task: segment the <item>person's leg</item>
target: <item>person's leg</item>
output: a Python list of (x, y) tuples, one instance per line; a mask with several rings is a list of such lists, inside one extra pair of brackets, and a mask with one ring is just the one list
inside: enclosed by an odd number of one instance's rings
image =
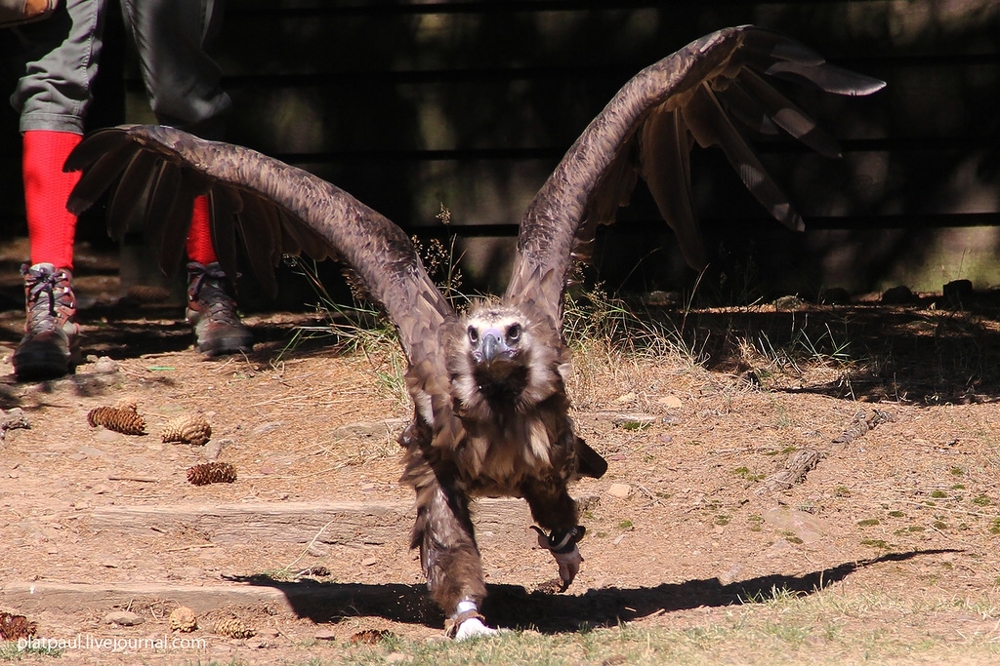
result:
[[(151, 106), (159, 123), (176, 127), (205, 138), (218, 139), (223, 137), (225, 116), (231, 106), (231, 100), (220, 85), (221, 70), (206, 52), (205, 47), (221, 20), (223, 9), (222, 0), (123, 0), (122, 5), (126, 24), (131, 32), (139, 54), (142, 74)], [(211, 356), (252, 349), (252, 335), (237, 315), (232, 276), (226, 276), (219, 265), (211, 238), (209, 208), (206, 196), (196, 198), (187, 243), (189, 280), (187, 317), (195, 330), (197, 349)]]
[(225, 117), (231, 106), (231, 100), (221, 86), (221, 70), (204, 49), (222, 19), (223, 3), (219, 0), (121, 0), (126, 25), (134, 40), (139, 57), (142, 75), (151, 107), (159, 123), (178, 128), (204, 138), (218, 140), (224, 137)]
[(66, 210), (67, 197), (79, 178), (79, 173), (64, 174), (62, 168), (68, 154), (81, 140), (84, 116), (91, 101), (91, 84), (96, 73), (103, 28), (104, 0), (68, 0), (50, 19), (20, 28), (26, 38), (26, 67), (10, 100), (19, 115), (23, 141), (22, 161), (26, 212), (30, 246), (30, 263), (23, 267), (27, 311), (25, 333), (13, 357), (15, 372), (19, 378), (60, 376), (70, 371), (75, 363), (78, 344), (78, 328), (75, 322), (76, 304), (72, 289), (73, 257), (76, 217)]

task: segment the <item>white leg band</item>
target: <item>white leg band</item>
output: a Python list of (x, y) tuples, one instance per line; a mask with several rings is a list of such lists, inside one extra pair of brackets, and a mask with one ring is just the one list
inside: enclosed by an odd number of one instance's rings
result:
[(456, 608), (455, 617), (465, 612), (474, 611), (478, 610), (477, 604), (475, 602), (468, 600), (463, 600), (458, 603)]

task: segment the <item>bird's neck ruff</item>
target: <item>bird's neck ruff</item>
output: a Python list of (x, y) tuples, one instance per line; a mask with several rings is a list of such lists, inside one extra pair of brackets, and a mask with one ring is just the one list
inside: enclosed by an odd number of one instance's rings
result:
[(477, 385), (478, 392), (494, 412), (516, 411), (529, 380), (529, 369), (520, 363), (513, 362), (504, 364), (509, 367), (501, 368), (495, 363), (492, 368), (488, 371), (477, 366), (473, 368), (473, 376)]

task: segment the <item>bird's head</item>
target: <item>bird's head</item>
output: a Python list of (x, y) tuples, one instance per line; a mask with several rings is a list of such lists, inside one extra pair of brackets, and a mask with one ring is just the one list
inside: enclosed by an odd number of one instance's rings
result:
[(465, 340), (466, 350), (474, 371), (480, 378), (505, 381), (518, 373), (518, 368), (524, 368), (530, 348), (530, 334), (519, 312), (511, 308), (486, 306), (472, 310), (467, 317), (465, 323)]
[(569, 353), (562, 343), (558, 333), (547, 319), (532, 316), (519, 307), (490, 299), (475, 305), (462, 317), (453, 342), (449, 365), (456, 397), (468, 414), (482, 407), (490, 410), (523, 409), (547, 399), (555, 392), (564, 390), (564, 373), (568, 371)]

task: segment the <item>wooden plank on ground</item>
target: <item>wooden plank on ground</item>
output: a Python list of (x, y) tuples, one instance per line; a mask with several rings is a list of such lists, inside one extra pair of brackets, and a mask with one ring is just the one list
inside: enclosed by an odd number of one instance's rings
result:
[[(314, 540), (321, 543), (370, 544), (395, 543), (407, 539), (415, 514), (412, 502), (367, 501), (363, 502), (299, 502), (220, 504), (189, 504), (134, 506), (108, 506), (95, 509), (85, 523), (92, 529), (147, 535), (151, 533), (176, 534), (183, 528), (205, 535), (213, 543), (245, 543), (250, 539), (284, 543), (308, 543)], [(532, 522), (526, 503), (520, 500), (487, 499), (474, 503), (474, 518), (477, 528), (477, 538), (482, 542), (505, 535), (521, 535)]]
[(0, 607), (17, 609), (20, 613), (58, 612), (73, 613), (86, 609), (102, 610), (126, 607), (137, 600), (162, 600), (186, 606), (198, 613), (231, 606), (267, 606), (302, 615), (316, 608), (336, 608), (349, 604), (353, 598), (361, 597), (374, 603), (380, 600), (388, 604), (403, 596), (416, 597), (419, 586), (392, 584), (385, 585), (280, 583), (254, 584), (188, 585), (160, 583), (56, 583), (29, 581), (6, 583), (0, 587)]

